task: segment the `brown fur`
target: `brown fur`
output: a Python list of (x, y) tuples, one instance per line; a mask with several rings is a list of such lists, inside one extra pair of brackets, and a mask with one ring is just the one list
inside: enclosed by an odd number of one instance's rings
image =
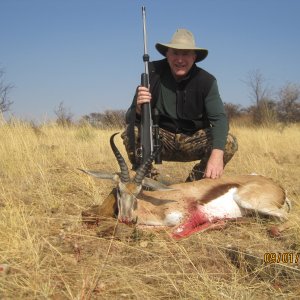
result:
[(111, 218), (115, 217), (117, 214), (117, 202), (116, 189), (115, 187), (105, 199), (101, 205), (95, 205), (84, 211), (82, 211), (82, 219), (84, 223), (91, 225), (95, 224), (97, 225), (101, 220), (99, 219)]
[(190, 199), (193, 199), (194, 204), (201, 204), (203, 205), (227, 192), (231, 188), (238, 187), (237, 197), (241, 199), (239, 204), (242, 208), (245, 203), (252, 207), (249, 212), (252, 210), (263, 211), (261, 212), (269, 211), (270, 216), (274, 213), (280, 212), (283, 217), (287, 215), (284, 207), (285, 199), (285, 192), (279, 185), (268, 178), (257, 175), (243, 175), (241, 176), (234, 176), (226, 177), (224, 176), (220, 179), (205, 179), (193, 182), (176, 184), (170, 186), (174, 190), (166, 191), (143, 191), (138, 197), (139, 201), (138, 208), (138, 216), (142, 219), (150, 219), (152, 216), (146, 216), (147, 212), (152, 212), (155, 218), (160, 218), (170, 211), (182, 211), (185, 215), (189, 211), (191, 203)]
[(126, 189), (129, 194), (134, 194), (136, 191), (137, 187), (135, 183), (131, 182), (126, 184)]
[(203, 195), (202, 198), (203, 200), (200, 202), (203, 204), (210, 202), (210, 201), (219, 197), (223, 195), (228, 192), (228, 190), (235, 187), (239, 187), (239, 184), (228, 183), (224, 183), (217, 186), (214, 186)]
[[(284, 213), (285, 193), (281, 187), (270, 179), (262, 176), (254, 175), (243, 175), (241, 176), (222, 177), (221, 179), (205, 179), (198, 181), (187, 183), (182, 183), (171, 185), (173, 189), (166, 191), (143, 191), (137, 196), (138, 204), (136, 213), (140, 224), (145, 224), (153, 222), (159, 222), (163, 223), (166, 215), (174, 211), (178, 211), (183, 213), (183, 218), (190, 213), (191, 208), (201, 204), (203, 205), (227, 192), (230, 188), (237, 187), (237, 203), (242, 207), (247, 209), (247, 204), (251, 210), (260, 212), (271, 211), (266, 215), (272, 215), (272, 212), (276, 212)], [(112, 217), (116, 216), (116, 190), (115, 188), (98, 208), (96, 214), (103, 217)], [(136, 183), (130, 183), (126, 185), (127, 193), (132, 194), (136, 191)]]

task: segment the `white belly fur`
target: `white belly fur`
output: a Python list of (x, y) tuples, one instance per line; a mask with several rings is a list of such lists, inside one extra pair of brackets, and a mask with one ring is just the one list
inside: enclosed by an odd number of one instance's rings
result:
[(211, 201), (206, 204), (197, 207), (201, 210), (201, 211), (205, 213), (210, 221), (211, 221), (216, 218), (220, 219), (224, 219), (237, 218), (242, 217), (242, 210), (235, 201), (234, 199), (234, 195), (237, 190), (237, 188), (230, 188), (227, 193)]
[[(224, 219), (237, 218), (242, 217), (242, 211), (233, 198), (237, 188), (230, 188), (227, 193), (203, 205), (198, 205), (198, 210), (203, 214), (204, 214), (209, 221), (212, 221), (216, 219)], [(138, 219), (138, 223), (142, 225), (153, 226), (176, 226), (183, 222), (185, 214), (181, 211), (175, 210), (177, 211), (172, 211), (166, 214), (164, 219), (160, 219), (156, 216), (149, 214), (147, 218), (143, 219)]]

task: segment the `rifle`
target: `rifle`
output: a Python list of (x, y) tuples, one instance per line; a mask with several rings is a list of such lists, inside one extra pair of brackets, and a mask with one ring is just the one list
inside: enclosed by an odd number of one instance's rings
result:
[[(161, 143), (159, 133), (159, 127), (158, 123), (159, 119), (159, 113), (157, 109), (154, 109), (154, 125), (153, 122), (151, 112), (151, 107), (150, 103), (144, 103), (141, 108), (141, 146), (142, 164), (146, 161), (155, 149), (160, 148)], [(146, 23), (146, 11), (145, 6), (142, 6), (143, 27), (144, 49), (143, 62), (144, 60), (145, 72), (141, 76), (141, 86), (149, 88), (149, 66), (148, 68), (149, 58), (150, 58), (147, 52), (147, 46)], [(161, 164), (161, 157), (159, 152), (155, 159), (155, 163)], [(154, 138), (152, 137), (154, 132)]]

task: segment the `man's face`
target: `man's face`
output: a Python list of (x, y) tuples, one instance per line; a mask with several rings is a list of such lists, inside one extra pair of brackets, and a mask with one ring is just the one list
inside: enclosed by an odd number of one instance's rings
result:
[(183, 78), (187, 75), (194, 63), (196, 59), (196, 53), (192, 50), (180, 50), (176, 49), (168, 48), (166, 55), (172, 73), (176, 80), (179, 80)]

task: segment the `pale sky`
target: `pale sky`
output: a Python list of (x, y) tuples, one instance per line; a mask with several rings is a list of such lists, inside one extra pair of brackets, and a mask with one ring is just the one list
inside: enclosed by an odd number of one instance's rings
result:
[(164, 58), (154, 49), (155, 42), (168, 43), (177, 28), (186, 28), (194, 33), (197, 46), (209, 49), (209, 56), (198, 65), (214, 75), (217, 79), (221, 96), (223, 101), (247, 106), (251, 105), (249, 88), (244, 82), (248, 74), (254, 70), (259, 70), (266, 79), (266, 83), (274, 92), (289, 82), (299, 84), (300, 59), (299, 61), (300, 45), (299, 31), (300, 25), (300, 0), (212, 0), (208, 1), (194, 0), (163, 0), (159, 1), (115, 0), (0, 0), (0, 66), (5, 72), (5, 81), (14, 86), (9, 95), (14, 103), (11, 107), (11, 112), (18, 117), (37, 120), (54, 117), (54, 109), (63, 101), (65, 106), (77, 117), (94, 112), (99, 112), (109, 109), (126, 109), (131, 103), (136, 86), (140, 83), (140, 75), (144, 71), (143, 56), (142, 5), (146, 6), (148, 49), (151, 61)]

